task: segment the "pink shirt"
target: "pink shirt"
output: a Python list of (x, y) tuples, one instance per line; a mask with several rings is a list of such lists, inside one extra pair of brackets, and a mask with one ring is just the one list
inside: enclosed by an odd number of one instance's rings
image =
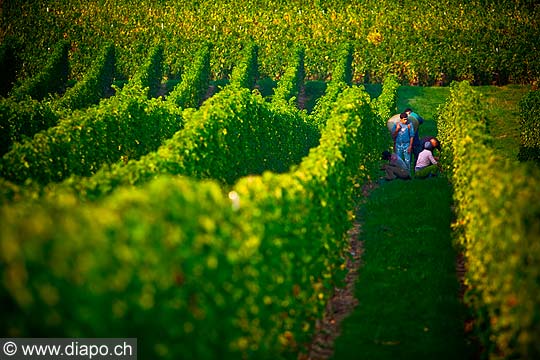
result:
[(418, 159), (415, 168), (416, 169), (420, 169), (428, 166), (432, 164), (437, 164), (437, 162), (434, 158), (432, 152), (429, 150), (425, 149), (419, 154)]

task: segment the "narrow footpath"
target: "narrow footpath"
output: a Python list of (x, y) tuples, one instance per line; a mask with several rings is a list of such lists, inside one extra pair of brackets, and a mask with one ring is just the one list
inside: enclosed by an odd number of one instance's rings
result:
[[(450, 187), (444, 178), (432, 178), (424, 180), (394, 181), (384, 183), (372, 190), (366, 201), (359, 207), (357, 243), (361, 246), (359, 265), (354, 271), (356, 279), (350, 292), (354, 299), (347, 301), (355, 307), (344, 318), (338, 326), (335, 342), (324, 352), (313, 352), (309, 358), (342, 360), (361, 359), (373, 360), (382, 359), (422, 359), (453, 360), (475, 359), (477, 353), (465, 331), (467, 312), (460, 298), (460, 287), (456, 267), (456, 251), (452, 244), (450, 224), (452, 215)], [(328, 322), (334, 321), (330, 313)]]

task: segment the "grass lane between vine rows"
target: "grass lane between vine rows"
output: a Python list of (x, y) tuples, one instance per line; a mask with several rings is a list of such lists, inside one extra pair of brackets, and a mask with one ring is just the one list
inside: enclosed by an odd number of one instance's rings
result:
[(336, 340), (333, 360), (345, 359), (471, 359), (476, 351), (465, 335), (464, 326), (467, 314), (466, 309), (459, 299), (459, 283), (456, 274), (456, 251), (452, 244), (450, 228), (451, 218), (451, 189), (446, 179), (440, 177), (423, 180), (395, 181), (385, 183), (373, 190), (365, 204), (361, 206), (358, 214), (362, 229), (359, 238), (363, 243), (364, 251), (354, 294), (359, 302), (353, 313), (342, 322), (341, 334)]
[[(452, 200), (451, 187), (443, 177), (424, 180), (396, 181), (386, 183), (374, 190), (362, 206), (358, 216), (362, 229), (358, 239), (363, 242), (362, 262), (358, 270), (354, 296), (358, 304), (350, 315), (346, 316), (339, 328), (336, 340), (325, 353), (334, 353), (333, 360), (348, 359), (477, 359), (480, 353), (470, 337), (464, 333), (464, 326), (470, 327), (466, 309), (459, 299), (459, 285), (456, 273), (456, 252), (451, 241)], [(492, 125), (490, 133), (496, 139), (495, 148), (501, 155), (514, 159), (519, 147), (519, 102), (530, 86), (509, 85), (500, 87), (488, 86), (476, 88), (483, 94), (483, 104)], [(437, 135), (436, 120), (440, 105), (444, 103), (449, 95), (449, 87), (425, 87), (403, 86), (398, 89), (397, 108), (398, 113), (410, 106), (426, 120), (420, 128), (420, 138), (429, 135)], [(381, 86), (366, 84), (366, 89), (374, 98), (380, 94)], [(308, 95), (319, 87), (311, 86), (305, 90)]]

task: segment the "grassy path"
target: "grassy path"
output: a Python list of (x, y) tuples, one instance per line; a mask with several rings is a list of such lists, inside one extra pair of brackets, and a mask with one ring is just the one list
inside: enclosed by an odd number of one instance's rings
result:
[[(345, 299), (338, 298), (338, 308), (344, 308), (343, 313), (330, 312), (320, 341), (321, 349), (314, 352), (309, 359), (327, 359), (334, 352), (333, 360), (368, 359), (478, 359), (478, 351), (464, 334), (466, 310), (458, 298), (459, 287), (456, 275), (456, 255), (451, 238), (451, 190), (445, 179), (437, 178), (424, 180), (398, 181), (386, 183), (373, 191), (360, 211), (361, 232), (358, 239), (363, 242), (362, 265), (354, 272), (358, 274), (354, 289), (345, 289)], [(476, 88), (482, 93), (486, 112), (493, 126), (492, 135), (496, 140), (496, 149), (503, 155), (513, 159), (519, 148), (519, 119), (518, 104), (523, 95), (529, 90), (528, 86), (509, 85), (500, 87), (489, 86)], [(451, 93), (449, 87), (425, 87), (403, 86), (398, 89), (397, 112), (410, 106), (426, 120), (420, 128), (420, 136), (437, 135), (436, 118), (440, 107)], [(306, 91), (309, 99), (323, 94), (321, 83), (309, 82)], [(381, 86), (366, 84), (366, 89), (374, 98), (381, 93)], [(358, 302), (352, 313), (340, 322)]]
[(456, 274), (456, 252), (452, 246), (450, 230), (451, 214), (451, 193), (447, 181), (442, 178), (432, 178), (427, 180), (395, 181), (386, 183), (373, 190), (367, 202), (362, 206), (359, 214), (362, 227), (360, 236), (364, 249), (361, 266), (358, 271), (359, 276), (355, 286), (355, 295), (359, 303), (351, 315), (343, 321), (340, 335), (335, 343), (333, 360), (346, 359), (472, 359), (472, 346), (467, 343), (463, 330), (466, 312), (458, 297), (459, 286)]

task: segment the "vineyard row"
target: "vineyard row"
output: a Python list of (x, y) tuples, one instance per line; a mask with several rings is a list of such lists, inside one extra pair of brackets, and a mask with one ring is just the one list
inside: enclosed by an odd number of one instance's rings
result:
[(473, 311), (480, 340), (489, 358), (538, 358), (540, 354), (540, 289), (538, 282), (540, 275), (540, 196), (538, 191), (540, 175), (537, 167), (529, 163), (518, 163), (497, 155), (491, 146), (493, 139), (488, 134), (486, 117), (479, 93), (467, 82), (453, 84), (450, 96), (445, 105), (439, 112), (438, 126), (440, 141), (445, 144), (444, 161), (453, 186), (457, 218), (453, 225), (453, 231), (457, 247), (466, 258), (466, 301)]
[[(354, 191), (378, 170), (376, 161), (387, 146), (384, 121), (390, 114), (384, 110), (394, 108), (398, 83), (390, 77), (376, 102), (360, 87), (350, 87), (341, 79), (335, 79), (333, 87), (344, 91), (328, 94), (336, 98), (324, 112), (329, 114), (319, 132), (306, 114), (288, 105), (282, 108), (263, 99), (242, 86), (229, 85), (198, 108), (183, 111), (184, 127), (158, 149), (140, 159), (154, 159), (159, 170), (148, 167), (153, 172), (144, 184), (122, 187), (95, 202), (87, 202), (67, 190), (33, 201), (21, 201), (4, 205), (1, 210), (1, 255), (4, 278), (1, 292), (7, 334), (83, 335), (90, 337), (102, 334), (129, 336), (144, 333), (138, 348), (143, 357), (177, 358), (187, 354), (199, 359), (252, 357), (257, 358), (275, 358), (303, 351), (334, 287), (342, 281), (347, 251), (346, 233), (351, 224)], [(178, 173), (193, 175), (190, 171), (197, 171), (202, 179), (216, 177), (229, 185), (227, 190), (217, 181), (171, 176)], [(283, 155), (296, 158), (296, 166), (272, 160)], [(125, 168), (143, 167), (143, 161), (130, 160)], [(240, 170), (240, 174), (223, 178), (231, 168)], [(308, 144), (309, 134), (316, 134), (317, 144)], [(249, 163), (234, 165), (243, 159), (252, 159), (254, 170)], [(257, 175), (266, 161), (270, 170)], [(113, 165), (112, 175), (124, 167)]]

